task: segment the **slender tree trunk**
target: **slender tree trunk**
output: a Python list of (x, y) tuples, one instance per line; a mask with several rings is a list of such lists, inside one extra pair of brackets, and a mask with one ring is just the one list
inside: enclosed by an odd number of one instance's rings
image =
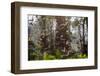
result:
[(88, 34), (88, 17), (86, 17), (86, 28)]
[(84, 17), (83, 23), (83, 27), (82, 25), (83, 29), (83, 48), (85, 43), (85, 38), (84, 34), (85, 30), (84, 29), (85, 19)]
[(79, 42), (79, 47), (80, 45), (79, 50), (81, 50), (82, 46), (81, 35), (81, 30), (80, 32), (81, 27), (80, 29), (80, 23), (78, 27), (80, 39)]
[(82, 45), (83, 49), (82, 47), (83, 52), (82, 53), (84, 54), (86, 50), (85, 47), (85, 24), (86, 18), (84, 18), (83, 21), (83, 26), (82, 24), (83, 32), (83, 47)]

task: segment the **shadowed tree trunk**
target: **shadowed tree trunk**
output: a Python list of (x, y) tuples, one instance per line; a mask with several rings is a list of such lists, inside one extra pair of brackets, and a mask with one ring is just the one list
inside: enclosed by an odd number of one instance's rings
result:
[[(83, 20), (83, 26), (82, 24), (83, 34), (83, 39), (82, 50), (83, 50), (82, 52), (83, 56), (85, 53), (87, 56), (87, 45), (85, 39), (86, 38), (85, 34), (85, 30), (87, 29), (88, 29), (88, 21), (86, 16)], [(85, 25), (86, 25), (86, 26), (85, 27)], [(86, 29), (85, 29), (85, 28), (86, 28)]]

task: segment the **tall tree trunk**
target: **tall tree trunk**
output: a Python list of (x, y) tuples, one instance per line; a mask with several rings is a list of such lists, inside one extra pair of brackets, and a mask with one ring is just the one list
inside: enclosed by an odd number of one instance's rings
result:
[(79, 47), (80, 45), (79, 50), (81, 50), (82, 46), (81, 35), (81, 33), (80, 28), (81, 30), (80, 25), (79, 23), (78, 29), (80, 38), (79, 43)]
[(83, 26), (82, 24), (83, 32), (83, 46), (84, 48), (85, 40), (85, 35), (84, 34), (85, 30), (84, 30), (85, 18), (83, 20)]
[(86, 28), (88, 34), (88, 17), (86, 17)]
[(85, 23), (86, 25), (85, 21), (86, 23), (86, 18), (84, 18), (83, 21), (83, 26), (82, 24), (83, 32), (83, 44), (82, 48), (83, 46), (82, 50), (83, 50), (82, 52), (83, 56), (86, 52), (86, 48), (85, 41)]

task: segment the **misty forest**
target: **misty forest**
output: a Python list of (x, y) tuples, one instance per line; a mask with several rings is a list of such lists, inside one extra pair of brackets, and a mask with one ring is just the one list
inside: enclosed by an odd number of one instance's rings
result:
[(27, 17), (28, 25), (28, 60), (47, 60), (64, 59), (80, 59), (88, 58), (88, 17), (72, 16), (56, 16), (40, 15), (28, 14), (28, 19)]

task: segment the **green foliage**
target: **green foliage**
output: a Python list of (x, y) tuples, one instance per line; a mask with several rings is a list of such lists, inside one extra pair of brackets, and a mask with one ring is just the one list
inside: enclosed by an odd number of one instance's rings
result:
[(62, 54), (60, 50), (58, 49), (56, 49), (55, 57), (58, 59), (61, 59)]
[(67, 57), (67, 59), (76, 59), (83, 58), (87, 58), (87, 55), (85, 54), (80, 54), (76, 52), (76, 53)]
[(43, 60), (48, 60), (48, 54), (45, 52), (43, 56)]
[(62, 54), (61, 51), (60, 52), (57, 48), (56, 51), (54, 55), (50, 54), (49, 55), (46, 51), (45, 53), (44, 51), (43, 60), (52, 60), (57, 59), (61, 59)]
[(74, 54), (67, 56), (66, 59), (75, 59), (79, 58), (78, 55), (78, 53), (74, 53)]
[[(44, 52), (42, 55), (41, 50), (41, 48), (36, 47), (34, 52), (32, 53), (30, 53), (30, 57), (32, 61), (33, 59), (36, 60), (52, 60), (59, 59), (63, 59), (63, 55), (61, 51), (58, 49), (56, 49), (54, 54), (51, 54), (47, 52)], [(87, 55), (85, 54), (75, 53), (71, 55), (65, 57), (64, 59), (74, 59), (77, 58), (75, 59), (83, 58), (87, 58)], [(30, 51), (32, 51), (31, 49)]]
[(82, 58), (87, 58), (87, 55), (85, 54), (81, 54), (77, 57)]
[(36, 51), (31, 54), (35, 57), (36, 60), (42, 59), (40, 58), (41, 56), (41, 54), (39, 50), (34, 50)]
[(44, 52), (43, 59), (44, 60), (51, 60), (56, 59), (55, 56), (51, 55), (46, 52)]
[(35, 47), (37, 46), (33, 47), (36, 49), (34, 50), (35, 51), (31, 50), (28, 51), (33, 51), (33, 52), (30, 53), (30, 55), (31, 59), (29, 60), (35, 59), (36, 60), (41, 60), (42, 59), (41, 56), (42, 58), (41, 48), (39, 47)]
[(32, 55), (33, 51), (32, 49), (28, 49), (29, 53), (28, 51), (28, 57), (29, 55), (28, 60), (34, 60), (34, 55)]

